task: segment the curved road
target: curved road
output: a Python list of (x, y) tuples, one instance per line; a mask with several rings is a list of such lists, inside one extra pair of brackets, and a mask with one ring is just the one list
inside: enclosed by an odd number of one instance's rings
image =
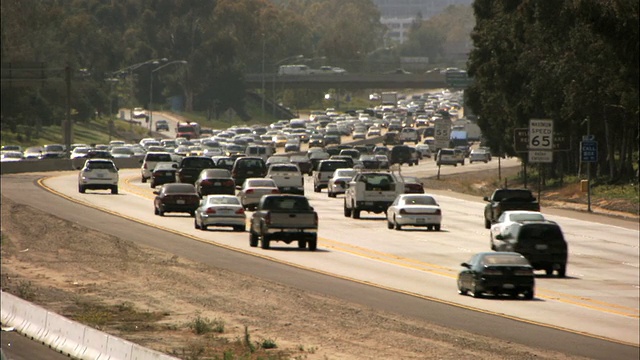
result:
[[(484, 229), (482, 219), (483, 203), (438, 194), (443, 210), (443, 232), (432, 232), (409, 228), (404, 231), (387, 230), (382, 216), (364, 213), (361, 220), (346, 219), (342, 214), (342, 196), (331, 200), (325, 193), (315, 194), (307, 177), (307, 195), (320, 215), (320, 239), (318, 252), (299, 251), (295, 246), (278, 243), (269, 251), (248, 247), (248, 233), (241, 234), (215, 229), (205, 232), (193, 229), (193, 219), (179, 214), (162, 218), (153, 215), (151, 188), (139, 182), (138, 170), (121, 170), (121, 195), (112, 196), (100, 191), (77, 194), (76, 172), (59, 173), (41, 183), (55, 194), (38, 187), (37, 180), (41, 174), (19, 174), (3, 177), (2, 193), (16, 201), (31, 205), (101, 231), (159, 248), (210, 265), (259, 276), (307, 290), (315, 291), (442, 325), (529, 345), (592, 358), (637, 359), (639, 331), (638, 288), (638, 223), (603, 219), (596, 226), (593, 215), (585, 220), (571, 218), (543, 208), (548, 217), (560, 223), (569, 242), (570, 256), (567, 279), (538, 277), (536, 299), (532, 301), (477, 299), (457, 295), (455, 283), (459, 263), (468, 259), (474, 253), (488, 250), (488, 230)], [(432, 161), (427, 161), (416, 167), (404, 167), (402, 173), (429, 176), (437, 171)], [(443, 168), (443, 174), (496, 167), (495, 162)], [(292, 277), (291, 266), (298, 268)]]

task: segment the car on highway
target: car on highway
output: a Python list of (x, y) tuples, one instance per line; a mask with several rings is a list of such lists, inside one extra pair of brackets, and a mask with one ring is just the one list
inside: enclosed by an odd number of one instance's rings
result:
[(232, 227), (234, 231), (241, 232), (246, 230), (246, 217), (245, 210), (237, 196), (217, 194), (215, 195), (208, 195), (203, 198), (195, 212), (194, 221), (194, 228), (206, 231), (209, 226), (228, 226)]
[(328, 197), (335, 197), (339, 194), (344, 194), (347, 186), (355, 174), (357, 170), (350, 168), (340, 168), (335, 170), (332, 177), (328, 181), (327, 185), (327, 189)]
[(373, 126), (368, 129), (366, 136), (367, 137), (381, 136), (382, 130), (382, 128), (378, 126)]
[(70, 155), (70, 159), (80, 159), (87, 158), (87, 155), (91, 149), (90, 147), (89, 147), (80, 146), (76, 147), (72, 150)]
[(528, 221), (542, 221), (546, 220), (543, 214), (537, 211), (521, 210), (507, 210), (502, 213), (499, 217), (496, 222), (491, 225), (490, 234), (493, 240), (497, 235), (502, 234), (514, 223), (520, 223)]
[(427, 194), (402, 194), (397, 196), (393, 202), (389, 207), (386, 214), (388, 229), (402, 230), (402, 226), (408, 226), (425, 227), (429, 230), (441, 231), (442, 212), (440, 206), (433, 195)]
[(155, 166), (152, 172), (149, 180), (151, 188), (169, 183), (174, 183), (176, 179), (176, 174), (178, 166), (177, 162), (158, 162)]
[(431, 148), (429, 145), (425, 144), (419, 144), (415, 146), (416, 151), (418, 151), (424, 159), (425, 158), (431, 158), (432, 156)]
[(88, 190), (110, 190), (112, 194), (118, 194), (118, 184), (119, 178), (118, 169), (112, 160), (104, 159), (86, 159), (78, 175), (78, 189), (79, 193), (84, 193)]
[(390, 167), (390, 163), (387, 155), (381, 154), (376, 154), (374, 155), (378, 161), (379, 170), (380, 169), (389, 169)]
[(111, 156), (114, 158), (130, 158), (134, 156), (134, 154), (133, 150), (129, 147), (125, 146), (115, 146), (117, 147), (113, 147), (110, 151)]
[(487, 163), (490, 159), (490, 155), (486, 150), (482, 149), (472, 149), (469, 155), (469, 163), (478, 162), (482, 162)]
[(491, 294), (495, 296), (506, 295), (516, 299), (521, 293), (527, 300), (533, 299), (535, 292), (535, 280), (533, 268), (524, 256), (515, 252), (484, 252), (473, 255), (471, 259), (461, 264), (463, 268), (458, 275), (457, 284), (459, 294), (464, 295), (470, 292), (473, 297), (480, 298), (487, 294)]
[(300, 170), (302, 174), (312, 175), (313, 167), (312, 169), (312, 164), (310, 160), (307, 156), (303, 155), (294, 155), (292, 156), (291, 156), (289, 161), (293, 164), (299, 165), (298, 166)]
[(203, 169), (200, 173), (194, 184), (197, 192), (200, 197), (217, 194), (222, 195), (231, 195), (235, 196), (235, 183), (229, 170), (225, 169), (217, 169)]
[(413, 176), (402, 176), (403, 184), (404, 182), (405, 193), (410, 194), (424, 194), (425, 192), (424, 185), (422, 181), (417, 177)]
[(239, 198), (242, 205), (245, 209), (255, 209), (263, 195), (274, 194), (281, 194), (276, 184), (272, 179), (260, 178), (247, 178), (242, 185), (238, 189), (237, 197)]
[(63, 158), (65, 155), (65, 149), (64, 145), (58, 144), (46, 144), (48, 145), (44, 145), (43, 150), (40, 156), (40, 159), (56, 159)]
[(1, 158), (0, 162), (11, 162), (22, 161), (24, 157), (22, 152), (20, 151), (16, 151), (9, 150), (5, 151), (2, 151)]
[(160, 120), (156, 120), (155, 125), (156, 130), (157, 132), (162, 131), (169, 131), (169, 125), (167, 120), (162, 119)]
[(150, 178), (153, 170), (158, 162), (173, 162), (170, 152), (147, 152), (144, 157), (140, 162), (142, 164), (141, 169), (141, 182), (144, 183)]
[(164, 216), (168, 212), (189, 213), (190, 216), (195, 216), (195, 211), (198, 207), (200, 203), (200, 198), (197, 193), (194, 185), (186, 183), (169, 183), (164, 185), (158, 190), (154, 190), (153, 192), (156, 196), (154, 200), (154, 214), (161, 216)]
[(34, 147), (29, 147), (25, 149), (24, 154), (24, 158), (28, 160), (33, 160), (40, 159), (43, 149), (41, 146), (32, 146)]
[(264, 177), (267, 173), (267, 166), (265, 161), (260, 157), (242, 157), (235, 160), (234, 164), (231, 170), (231, 174), (235, 182), (236, 186), (242, 185), (247, 178)]

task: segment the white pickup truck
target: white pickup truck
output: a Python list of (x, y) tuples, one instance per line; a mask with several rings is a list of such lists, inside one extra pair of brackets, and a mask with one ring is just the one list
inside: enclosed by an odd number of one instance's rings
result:
[(345, 192), (344, 207), (344, 216), (359, 219), (361, 211), (373, 212), (377, 214), (381, 213), (385, 213), (396, 197), (404, 192), (404, 183), (391, 173), (387, 172), (362, 172), (355, 175), (349, 183)]
[(267, 173), (266, 178), (272, 179), (276, 184), (281, 193), (304, 195), (304, 179), (298, 165), (290, 163), (278, 163), (270, 166)]

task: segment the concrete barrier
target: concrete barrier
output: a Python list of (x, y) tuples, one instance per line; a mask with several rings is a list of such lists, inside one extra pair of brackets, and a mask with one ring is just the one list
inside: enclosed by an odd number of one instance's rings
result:
[(38, 341), (56, 350), (73, 358), (90, 360), (178, 360), (177, 358), (149, 349), (89, 327), (61, 316), (6, 292), (0, 291), (0, 302), (1, 306), (0, 319), (3, 326), (12, 327), (18, 332), (30, 338)]
[[(75, 170), (83, 165), (86, 159), (47, 159), (45, 160), (29, 160), (13, 162), (3, 162), (0, 166), (0, 174), (10, 174), (19, 173), (38, 172), (61, 171)], [(140, 157), (135, 157), (133, 158), (117, 158), (113, 160), (117, 167), (122, 169), (141, 168)]]

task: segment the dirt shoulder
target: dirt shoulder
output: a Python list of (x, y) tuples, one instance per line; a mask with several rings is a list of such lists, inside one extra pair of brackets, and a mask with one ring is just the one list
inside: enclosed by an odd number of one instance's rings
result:
[[(156, 249), (144, 247), (127, 240), (100, 233), (2, 197), (1, 211), (2, 289), (75, 320), (150, 348), (185, 359), (239, 358), (248, 359), (470, 359), (570, 359), (565, 355), (527, 347), (416, 321), (318, 294), (305, 292), (276, 283), (199, 264)], [(260, 294), (260, 306), (256, 306), (255, 295)]]

